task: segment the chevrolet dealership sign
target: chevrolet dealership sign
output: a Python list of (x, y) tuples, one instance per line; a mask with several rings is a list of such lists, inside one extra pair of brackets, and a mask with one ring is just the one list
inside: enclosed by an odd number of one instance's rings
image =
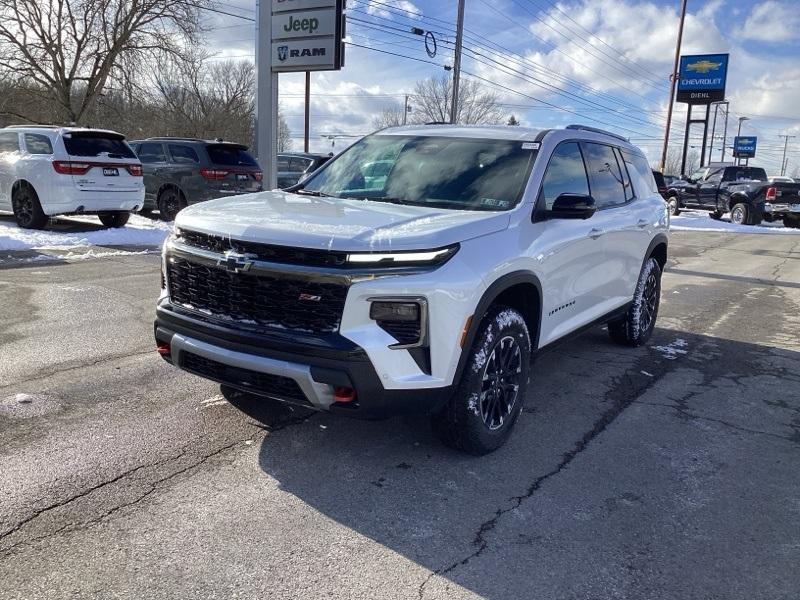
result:
[(735, 136), (734, 141), (733, 156), (737, 158), (751, 158), (755, 157), (757, 142), (757, 137), (753, 136)]
[(271, 49), (271, 67), (273, 72), (287, 72), (321, 70), (339, 70), (343, 63), (343, 50), (344, 20), (342, 15), (344, 0), (272, 0)]
[(707, 104), (724, 100), (728, 62), (728, 54), (716, 54), (712, 55), (697, 55), (681, 56), (680, 60), (677, 101), (692, 104)]

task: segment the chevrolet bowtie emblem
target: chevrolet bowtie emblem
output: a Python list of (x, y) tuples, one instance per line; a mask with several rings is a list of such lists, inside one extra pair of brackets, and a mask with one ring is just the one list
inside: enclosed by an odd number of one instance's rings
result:
[(723, 63), (717, 63), (707, 60), (702, 60), (686, 65), (687, 70), (696, 72), (701, 74), (705, 74), (720, 67)]
[(232, 251), (227, 251), (224, 256), (218, 259), (217, 266), (223, 267), (226, 271), (235, 273), (244, 272), (252, 268), (254, 255), (243, 254)]

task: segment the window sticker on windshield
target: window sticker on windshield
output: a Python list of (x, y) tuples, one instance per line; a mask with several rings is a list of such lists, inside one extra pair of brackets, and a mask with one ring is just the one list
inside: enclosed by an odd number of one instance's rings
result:
[(482, 198), (480, 202), (482, 206), (499, 208), (504, 209), (509, 207), (511, 203), (507, 200), (504, 200), (492, 198)]
[(522, 149), (525, 150), (537, 150), (541, 147), (539, 142), (525, 142), (523, 143), (522, 144)]

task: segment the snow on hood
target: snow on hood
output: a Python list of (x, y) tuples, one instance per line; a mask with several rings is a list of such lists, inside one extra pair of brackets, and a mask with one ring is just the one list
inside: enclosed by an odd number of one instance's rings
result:
[(412, 250), (441, 247), (505, 229), (509, 226), (510, 215), (506, 212), (467, 211), (402, 205), (372, 201), (306, 196), (276, 190), (225, 198), (192, 205), (179, 213), (175, 223), (177, 227), (244, 240), (282, 245), (350, 251), (365, 250)]

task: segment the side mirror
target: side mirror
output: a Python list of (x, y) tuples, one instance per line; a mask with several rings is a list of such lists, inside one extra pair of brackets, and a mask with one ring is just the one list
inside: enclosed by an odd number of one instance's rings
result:
[(549, 218), (566, 219), (589, 219), (596, 211), (596, 207), (594, 199), (590, 195), (563, 193), (556, 198), (551, 209), (547, 214)]

